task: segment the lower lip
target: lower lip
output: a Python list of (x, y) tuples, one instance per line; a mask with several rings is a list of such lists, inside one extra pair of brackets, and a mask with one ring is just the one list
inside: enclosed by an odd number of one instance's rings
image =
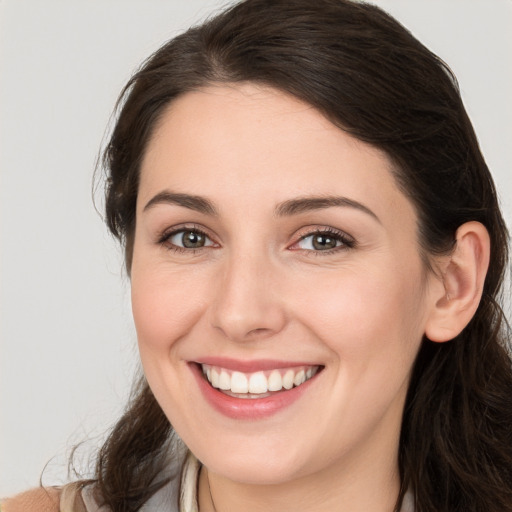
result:
[(289, 390), (284, 390), (263, 398), (256, 398), (246, 399), (229, 396), (214, 388), (210, 384), (204, 377), (201, 369), (199, 365), (194, 362), (189, 365), (197, 381), (202, 394), (212, 407), (222, 414), (230, 418), (248, 420), (256, 420), (269, 417), (284, 409), (289, 406), (302, 396), (309, 388), (318, 375), (316, 375), (302, 384)]

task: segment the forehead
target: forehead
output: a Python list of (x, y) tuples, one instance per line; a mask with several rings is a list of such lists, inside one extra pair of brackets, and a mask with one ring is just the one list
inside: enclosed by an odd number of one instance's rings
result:
[(313, 107), (289, 95), (271, 88), (246, 84), (212, 86), (185, 94), (172, 102), (162, 116), (149, 143), (142, 165), (139, 195), (140, 204), (166, 188), (178, 192), (201, 194), (220, 201), (239, 202), (261, 208), (263, 201), (274, 204), (293, 196), (342, 194), (355, 200), (375, 202), (375, 207), (385, 210), (387, 206), (412, 208), (395, 183), (390, 160), (384, 152), (354, 138), (334, 125)]

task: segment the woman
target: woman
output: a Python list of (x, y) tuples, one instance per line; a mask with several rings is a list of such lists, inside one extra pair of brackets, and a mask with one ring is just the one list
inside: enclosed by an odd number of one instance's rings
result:
[(143, 510), (223, 510), (512, 511), (512, 374), (505, 321), (497, 300), (508, 259), (508, 239), (492, 181), (449, 69), (378, 7), (342, 0), (247, 0), (167, 43), (144, 64), (122, 93), (118, 121), (105, 151), (107, 224), (124, 245), (127, 269), (131, 278), (133, 310), (144, 374), (130, 405), (99, 454), (96, 479), (11, 501), (5, 510), (94, 510), (98, 503), (112, 512)]

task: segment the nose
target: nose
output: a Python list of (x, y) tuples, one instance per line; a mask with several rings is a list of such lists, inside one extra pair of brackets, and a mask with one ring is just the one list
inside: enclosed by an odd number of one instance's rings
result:
[(217, 284), (211, 310), (211, 324), (227, 338), (236, 342), (245, 342), (270, 337), (282, 330), (286, 322), (286, 314), (283, 298), (279, 291), (277, 284), (280, 280), (278, 276), (278, 269), (273, 268), (269, 260), (257, 255), (238, 254), (223, 263), (223, 267), (217, 276)]

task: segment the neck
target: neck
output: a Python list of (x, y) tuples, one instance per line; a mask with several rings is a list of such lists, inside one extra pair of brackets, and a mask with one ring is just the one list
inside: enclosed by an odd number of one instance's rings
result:
[(399, 491), (400, 481), (396, 458), (374, 458), (370, 461), (366, 460), (364, 464), (354, 464), (354, 460), (340, 465), (328, 467), (319, 472), (277, 484), (266, 485), (242, 483), (230, 480), (205, 468), (201, 472), (199, 483), (199, 507), (201, 512), (223, 512), (231, 510), (243, 510), (247, 512), (260, 512), (277, 509), (281, 512), (294, 512), (301, 510), (320, 512), (393, 512)]

